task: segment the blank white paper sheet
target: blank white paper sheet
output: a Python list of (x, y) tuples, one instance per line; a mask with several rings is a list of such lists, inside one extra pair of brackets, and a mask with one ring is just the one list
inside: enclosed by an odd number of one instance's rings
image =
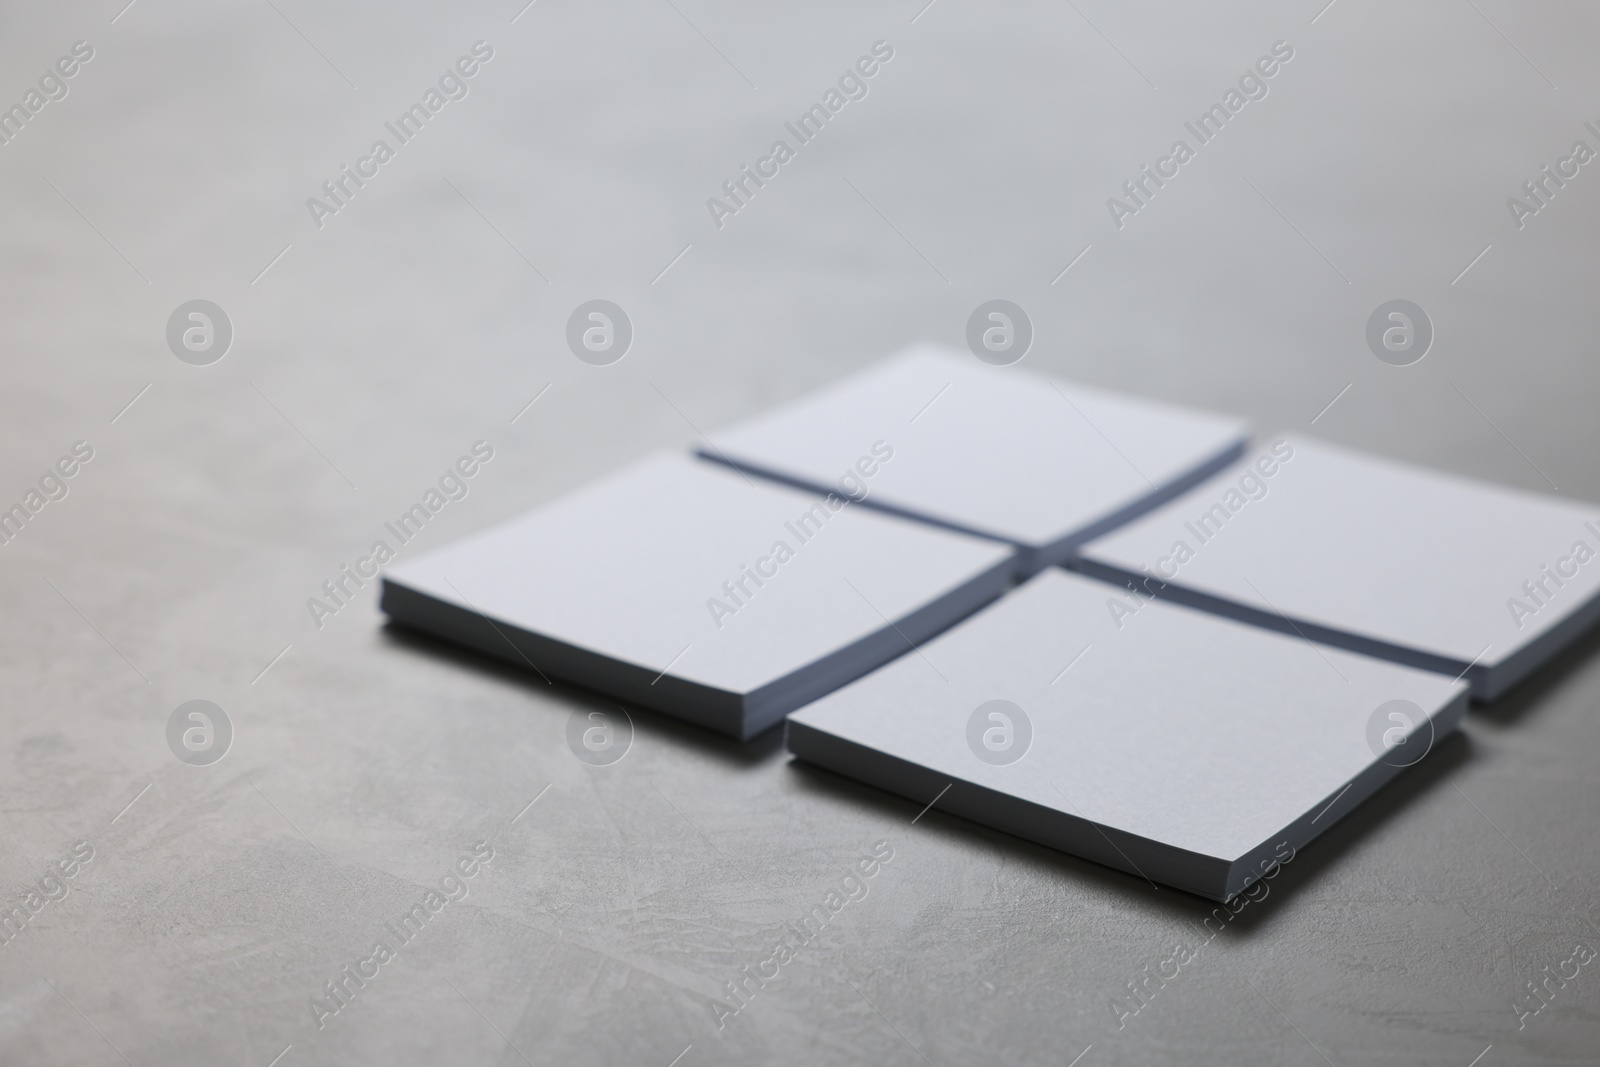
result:
[(785, 713), (907, 650), (1001, 593), (1013, 569), (1011, 547), (887, 516), (844, 501), (765, 482), (689, 456), (661, 454), (545, 507), (398, 566), (385, 574), (381, 608), (396, 620), (554, 678), (565, 679), (622, 701), (661, 710), (736, 737), (747, 738), (779, 721)]
[(702, 455), (779, 481), (859, 497), (867, 506), (1018, 545), (1023, 574), (1066, 559), (1074, 545), (1121, 523), (1200, 480), (1239, 455), (1248, 437), (1244, 424), (1235, 419), (1111, 393), (1036, 375), (1018, 366), (994, 367), (966, 354), (919, 345), (798, 402), (711, 435)]
[(1465, 707), (1467, 686), (1446, 677), (1331, 648), (1182, 606), (1155, 600), (1119, 624), (1108, 605), (1123, 598), (1117, 586), (1053, 568), (906, 656), (789, 716), (788, 747), (799, 758), (953, 814), (1153, 880), (1222, 901), (1231, 898), (1359, 804), (1455, 728)]
[(1229, 469), (1121, 529), (1082, 547), (1076, 567), (1109, 579), (1137, 582), (1139, 589), (1329, 643), (1468, 679), (1478, 699), (1493, 700), (1553, 656), (1600, 617), (1600, 506), (1480, 482), (1342, 448), (1294, 434), (1267, 439)]

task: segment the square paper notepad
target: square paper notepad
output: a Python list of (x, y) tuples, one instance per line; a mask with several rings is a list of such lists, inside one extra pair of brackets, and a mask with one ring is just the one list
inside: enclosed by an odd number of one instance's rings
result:
[(1465, 706), (1467, 686), (1438, 675), (1333, 649), (1184, 607), (1156, 601), (1118, 628), (1106, 604), (1121, 598), (1116, 586), (1055, 569), (1039, 575), (1000, 601), (891, 664), (789, 716), (788, 747), (800, 758), (879, 787), (1028, 839), (1215, 899), (1227, 900), (1340, 818), (1456, 726)]
[(1014, 566), (1007, 546), (878, 514), (852, 504), (761, 481), (687, 456), (665, 455), (648, 460), (541, 509), (392, 569), (385, 576), (381, 607), (395, 620), (526, 667), (741, 738), (758, 733), (788, 712), (894, 657), (999, 594)]
[(1477, 699), (1493, 699), (1539, 666), (1600, 616), (1600, 507), (1482, 483), (1343, 449), (1296, 435), (1271, 439), (1226, 471), (1128, 526), (1083, 547), (1077, 568), (1112, 579), (1133, 578), (1162, 596), (1374, 655), (1468, 679)]
[(1244, 425), (1237, 420), (1107, 393), (1034, 375), (1017, 367), (992, 367), (970, 356), (918, 346), (800, 402), (712, 435), (702, 455), (784, 482), (861, 498), (868, 506), (1017, 545), (1023, 574), (1066, 559), (1075, 544), (1112, 528), (1200, 480), (1239, 455), (1246, 440)]

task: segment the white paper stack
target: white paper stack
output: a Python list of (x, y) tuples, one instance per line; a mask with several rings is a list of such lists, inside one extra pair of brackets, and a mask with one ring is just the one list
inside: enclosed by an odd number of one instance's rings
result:
[(778, 722), (784, 714), (899, 655), (1001, 593), (1015, 565), (1008, 546), (871, 512), (836, 496), (828, 498), (759, 480), (687, 456), (664, 455), (648, 460), (540, 510), (393, 568), (385, 575), (381, 607), (396, 621), (628, 702), (663, 711), (744, 739)]
[(1111, 580), (1136, 580), (1143, 591), (1361, 652), (1469, 679), (1476, 699), (1492, 700), (1525, 677), (1600, 618), (1600, 507), (1478, 482), (1350, 451), (1297, 436), (1272, 438), (1216, 477), (1120, 530), (1084, 546), (1075, 567)]
[(1214, 899), (1228, 900), (1331, 825), (1457, 726), (1465, 706), (1467, 686), (1442, 676), (1333, 649), (1181, 606), (1155, 601), (1119, 625), (1107, 603), (1121, 599), (1117, 586), (1052, 569), (910, 654), (789, 716), (788, 746), (799, 758), (927, 804), (1064, 851)]
[(1019, 568), (1024, 575), (1067, 558), (1076, 544), (1113, 528), (1201, 480), (1237, 457), (1248, 440), (1244, 425), (1237, 420), (1107, 393), (982, 363), (970, 356), (923, 346), (914, 348), (799, 403), (712, 435), (702, 455), (778, 481), (859, 498), (868, 506), (1019, 546)]

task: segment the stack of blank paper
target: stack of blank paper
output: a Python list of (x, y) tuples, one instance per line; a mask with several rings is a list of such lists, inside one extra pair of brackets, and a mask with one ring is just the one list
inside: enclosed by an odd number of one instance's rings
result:
[(540, 510), (392, 569), (385, 577), (381, 607), (397, 621), (628, 702), (668, 712), (742, 739), (778, 722), (784, 714), (889, 660), (1000, 594), (1014, 566), (1008, 546), (871, 512), (845, 501), (757, 480), (688, 456), (664, 456), (649, 460)]
[(1149, 602), (1119, 626), (1107, 603), (1121, 599), (1117, 587), (1054, 569), (911, 653), (789, 717), (788, 746), (800, 758), (946, 811), (1145, 877), (1220, 900), (1229, 899), (1349, 811), (1456, 725), (1466, 704), (1466, 685), (1438, 675), (1348, 653), (1181, 606)]
[(1537, 668), (1600, 616), (1600, 507), (1499, 487), (1405, 465), (1294, 436), (1274, 440), (1187, 494), (1082, 549), (1078, 568), (1176, 600), (1391, 660), (1468, 678), (1479, 699), (1493, 699)]
[(1013, 367), (993, 368), (967, 356), (925, 347), (913, 349), (789, 407), (713, 435), (702, 455), (779, 481), (860, 498), (867, 505), (929, 523), (1011, 543), (1020, 548), (1019, 567), (1024, 574), (1066, 559), (1076, 544), (1112, 528), (1199, 481), (1239, 455), (1248, 437), (1237, 420), (1055, 382)]

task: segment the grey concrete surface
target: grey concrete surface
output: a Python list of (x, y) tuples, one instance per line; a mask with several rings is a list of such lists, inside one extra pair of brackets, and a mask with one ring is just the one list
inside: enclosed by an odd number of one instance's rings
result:
[[(1581, 139), (1600, 149), (1600, 14), (1580, 2), (1013, 3), (739, 5), (698, 0), (317, 4), (304, 0), (102, 0), (0, 9), (0, 103), (10, 106), (80, 39), (95, 53), (0, 151), (0, 502), (17, 503), (78, 440), (94, 455), (0, 552), (5, 908), (22, 908), (26, 929), (0, 948), (0, 1063), (19, 1064), (599, 1063), (1434, 1064), (1593, 1063), (1600, 1038), (1600, 960), (1525, 998), (1595, 936), (1599, 639), (1592, 636), (1294, 859), (1260, 900), (1195, 949), (1207, 904), (792, 764), (775, 733), (743, 746), (639, 712), (627, 756), (596, 768), (567, 749), (568, 717), (605, 707), (589, 697), (382, 627), (371, 584), (317, 627), (306, 604), (479, 439), (495, 456), (403, 554), (435, 546), (830, 380), (919, 337), (961, 345), (969, 312), (992, 297), (1022, 305), (1037, 331), (1025, 365), (1097, 385), (1211, 408), (1495, 481), (1598, 500), (1595, 260), (1600, 171), (1587, 163), (1519, 228), (1506, 202)], [(721, 229), (705, 205), (881, 39), (894, 58)], [(480, 39), (494, 58), (319, 229), (306, 204)], [(1294, 58), (1119, 229), (1106, 205), (1280, 39)], [(881, 840), (894, 856), (736, 1015), (728, 991)], [(594, 367), (566, 350), (567, 315), (596, 297), (625, 307), (636, 333), (625, 359)], [(1436, 337), (1421, 363), (1392, 367), (1367, 350), (1367, 317), (1395, 297), (1423, 306)], [(168, 316), (196, 297), (225, 308), (236, 335), (221, 362), (192, 367), (167, 350)], [(168, 716), (189, 699), (214, 700), (235, 728), (222, 761), (188, 766), (167, 745)], [(482, 842), (494, 853), (407, 944), (388, 930)], [(335, 1015), (310, 1004), (382, 940), (396, 951)]]

